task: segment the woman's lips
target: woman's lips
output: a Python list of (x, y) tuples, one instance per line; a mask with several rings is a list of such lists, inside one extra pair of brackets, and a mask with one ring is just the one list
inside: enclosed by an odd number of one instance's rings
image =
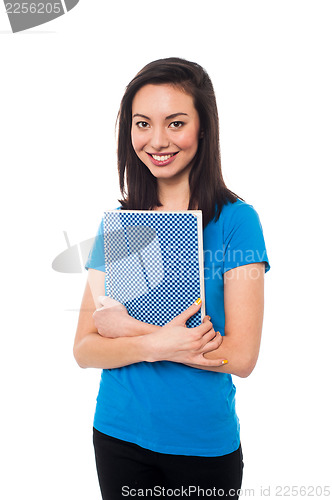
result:
[(170, 164), (175, 158), (178, 153), (178, 152), (174, 153), (171, 153), (159, 155), (155, 154), (147, 153), (149, 156), (153, 164), (157, 166), (162, 166)]

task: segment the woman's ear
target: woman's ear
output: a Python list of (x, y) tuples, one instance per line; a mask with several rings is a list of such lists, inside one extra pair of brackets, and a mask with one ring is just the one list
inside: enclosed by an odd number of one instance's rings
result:
[(199, 138), (202, 139), (204, 135), (204, 133), (202, 129), (200, 132)]

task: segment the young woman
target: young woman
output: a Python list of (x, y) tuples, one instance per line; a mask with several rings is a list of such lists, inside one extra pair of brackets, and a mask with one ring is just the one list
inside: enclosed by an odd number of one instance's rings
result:
[(238, 499), (237, 491), (241, 488), (243, 462), (232, 374), (245, 378), (252, 372), (258, 357), (263, 318), (264, 274), (269, 268), (262, 229), (256, 210), (225, 187), (221, 171), (217, 106), (212, 84), (205, 70), (197, 64), (179, 58), (169, 58), (152, 62), (142, 69), (127, 87), (119, 110), (118, 167), (122, 196), (121, 209), (170, 210), (201, 209), (205, 226), (203, 230), (206, 309), (207, 315), (198, 327), (186, 329), (186, 321), (202, 307), (200, 299), (163, 327), (143, 323), (129, 316), (124, 306), (104, 296), (105, 267), (104, 262), (103, 227), (101, 223), (87, 262), (88, 280), (81, 307), (74, 347), (75, 358), (81, 367), (103, 368), (94, 421), (94, 444), (98, 475), (103, 499), (111, 500), (128, 496), (177, 496), (228, 495)]

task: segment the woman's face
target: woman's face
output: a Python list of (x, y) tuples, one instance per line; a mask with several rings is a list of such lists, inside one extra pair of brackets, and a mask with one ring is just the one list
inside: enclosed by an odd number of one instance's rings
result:
[(137, 155), (155, 177), (159, 179), (176, 179), (189, 174), (193, 159), (197, 151), (200, 132), (200, 123), (198, 113), (194, 105), (193, 98), (177, 87), (167, 84), (147, 84), (136, 93), (132, 105), (132, 127), (131, 138), (133, 147)]

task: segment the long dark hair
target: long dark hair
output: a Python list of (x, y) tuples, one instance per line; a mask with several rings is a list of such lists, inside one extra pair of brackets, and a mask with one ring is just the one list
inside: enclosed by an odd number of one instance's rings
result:
[(234, 203), (239, 197), (227, 188), (222, 175), (220, 155), (219, 136), (219, 121), (215, 95), (212, 83), (206, 71), (198, 64), (179, 58), (167, 58), (154, 61), (145, 66), (128, 85), (122, 99), (118, 116), (118, 169), (121, 193), (124, 199), (119, 200), (123, 209), (142, 210), (149, 210), (161, 204), (158, 198), (157, 181), (146, 166), (138, 157), (133, 148), (131, 140), (132, 112), (132, 103), (135, 95), (140, 88), (147, 84), (171, 84), (176, 86), (192, 97), (200, 120), (200, 127), (203, 134), (199, 141), (198, 149), (193, 161), (189, 177), (190, 197), (188, 209), (198, 208), (203, 211), (204, 228), (213, 218), (218, 219), (223, 206), (228, 202)]

